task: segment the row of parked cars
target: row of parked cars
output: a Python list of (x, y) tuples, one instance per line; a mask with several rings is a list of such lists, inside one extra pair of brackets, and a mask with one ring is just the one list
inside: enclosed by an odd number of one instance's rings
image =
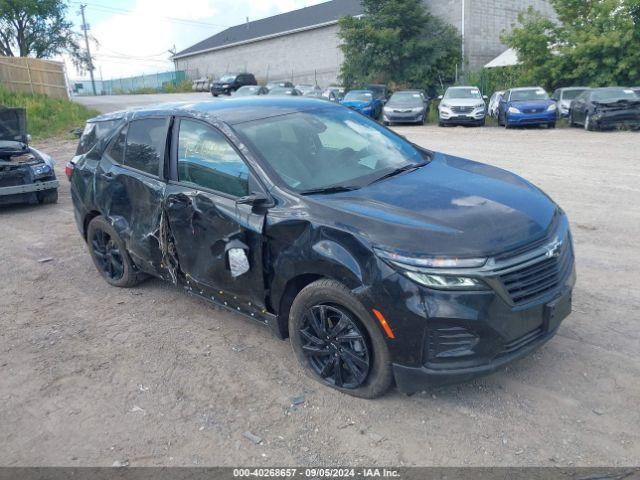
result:
[(546, 125), (551, 128), (555, 127), (557, 120), (561, 118), (567, 119), (572, 127), (577, 126), (590, 130), (597, 130), (621, 127), (640, 128), (640, 87), (609, 87), (601, 88), (573, 87), (556, 89), (551, 96), (541, 87), (533, 88), (516, 88), (505, 91), (495, 92), (489, 101), (488, 114), (498, 120), (499, 124), (508, 128), (524, 125)]

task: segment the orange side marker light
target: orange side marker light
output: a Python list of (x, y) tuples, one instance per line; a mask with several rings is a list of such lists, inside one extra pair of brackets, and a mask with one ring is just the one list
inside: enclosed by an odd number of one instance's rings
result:
[(383, 316), (381, 312), (376, 309), (372, 310), (386, 334), (390, 339), (395, 339), (395, 336), (392, 330), (384, 316)]

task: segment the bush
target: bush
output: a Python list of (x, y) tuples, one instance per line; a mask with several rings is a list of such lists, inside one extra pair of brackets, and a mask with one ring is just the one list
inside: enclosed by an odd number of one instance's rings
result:
[(56, 99), (39, 94), (34, 94), (15, 92), (11, 92), (0, 86), (0, 106), (11, 107), (22, 107), (27, 109), (27, 126), (28, 132), (35, 139), (45, 138), (67, 132), (75, 128), (82, 128), (87, 119), (97, 116), (99, 112), (87, 108), (81, 105), (68, 100)]

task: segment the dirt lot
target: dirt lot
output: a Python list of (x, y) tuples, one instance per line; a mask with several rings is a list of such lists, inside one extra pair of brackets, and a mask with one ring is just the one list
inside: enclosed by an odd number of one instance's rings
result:
[[(150, 281), (131, 291), (112, 288), (100, 279), (76, 230), (63, 166), (75, 147), (75, 141), (56, 139), (38, 145), (59, 160), (57, 169), (63, 180), (59, 205), (0, 209), (0, 406), (0, 465), (112, 465), (116, 460), (133, 465), (341, 464), (428, 465), (637, 465), (640, 454), (640, 287), (640, 133), (588, 133), (577, 130), (521, 130), (408, 127), (398, 130), (422, 145), (508, 168), (538, 184), (565, 208), (571, 218), (577, 253), (579, 281), (576, 288), (574, 313), (566, 320), (556, 338), (532, 356), (495, 375), (465, 384), (406, 397), (395, 392), (377, 401), (358, 400), (323, 388), (301, 374), (288, 343), (273, 339), (267, 329), (244, 318), (214, 308), (160, 281)], [(257, 445), (243, 436), (246, 430), (264, 439)]]

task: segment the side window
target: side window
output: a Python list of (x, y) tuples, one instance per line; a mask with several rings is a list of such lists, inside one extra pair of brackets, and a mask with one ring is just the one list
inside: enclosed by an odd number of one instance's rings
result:
[(227, 141), (224, 136), (212, 128), (198, 122), (187, 120), (181, 120), (180, 125), (178, 144), (178, 163), (177, 168), (179, 181), (198, 187), (214, 190), (238, 197), (246, 196), (249, 192), (249, 169), (242, 159)]
[(114, 161), (118, 163), (122, 164), (124, 160), (124, 155), (126, 142), (127, 130), (127, 125), (123, 126), (118, 133), (111, 142), (106, 152), (109, 157)]
[(151, 118), (149, 119), (138, 120), (132, 121), (129, 125), (126, 146), (125, 158), (123, 164), (130, 167), (155, 176), (159, 175), (160, 165), (164, 158), (167, 130), (167, 120), (163, 118)]

